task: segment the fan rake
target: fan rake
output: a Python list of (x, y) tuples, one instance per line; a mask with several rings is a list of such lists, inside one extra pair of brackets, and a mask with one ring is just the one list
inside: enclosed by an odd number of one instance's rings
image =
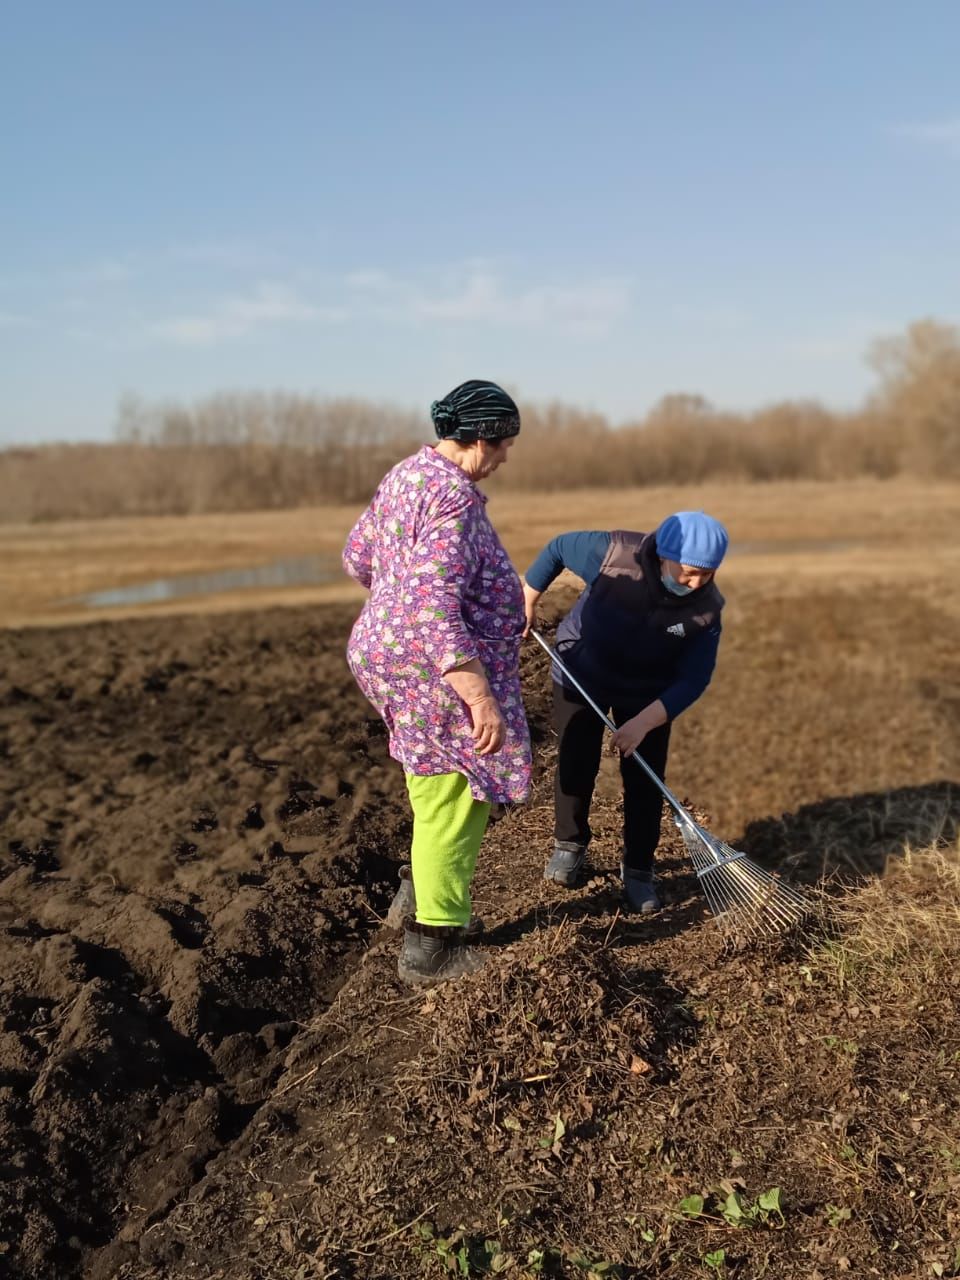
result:
[[(795, 927), (810, 913), (812, 905), (806, 896), (700, 826), (636, 749), (631, 756), (643, 769), (667, 800), (711, 912), (724, 933), (736, 937), (758, 938), (773, 936)], [(536, 630), (530, 630), (533, 637), (612, 732), (617, 727), (576, 679), (551, 647)]]

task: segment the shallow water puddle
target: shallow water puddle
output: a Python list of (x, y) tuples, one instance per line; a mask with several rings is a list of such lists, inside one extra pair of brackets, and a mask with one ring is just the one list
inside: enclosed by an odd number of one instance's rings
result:
[(125, 587), (97, 591), (60, 601), (62, 605), (84, 605), (91, 608), (104, 608), (158, 603), (196, 595), (208, 595), (243, 589), (322, 584), (333, 581), (343, 573), (339, 561), (335, 557), (304, 556), (280, 560), (268, 565), (231, 569), (157, 579)]
[[(339, 558), (314, 555), (288, 558), (266, 565), (155, 579), (144, 583), (97, 591), (60, 601), (60, 605), (82, 605), (93, 609), (152, 604), (198, 595), (210, 595), (243, 589), (326, 584), (343, 576)], [(853, 541), (825, 541), (814, 539), (789, 541), (756, 541), (731, 544), (730, 555), (796, 554), (801, 552), (849, 550), (861, 545)]]

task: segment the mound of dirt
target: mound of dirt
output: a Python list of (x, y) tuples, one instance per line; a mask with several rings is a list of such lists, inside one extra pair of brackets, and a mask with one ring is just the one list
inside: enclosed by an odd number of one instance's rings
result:
[[(0, 686), (0, 757), (13, 783), (2, 799), (5, 840), (0, 850), (0, 1275), (24, 1280), (422, 1276), (428, 1274), (727, 1276), (907, 1275), (937, 1265), (950, 1275), (960, 1181), (960, 1034), (955, 875), (917, 882), (901, 858), (888, 893), (869, 880), (821, 938), (734, 951), (709, 922), (680, 841), (667, 823), (660, 858), (666, 909), (653, 920), (624, 917), (616, 876), (620, 826), (615, 765), (606, 761), (598, 788), (589, 880), (573, 893), (541, 880), (550, 823), (547, 673), (537, 651), (522, 660), (538, 766), (532, 803), (509, 813), (488, 832), (475, 890), (486, 923), (483, 970), (458, 985), (414, 995), (396, 980), (396, 937), (380, 925), (410, 834), (400, 770), (387, 758), (383, 730), (353, 686), (341, 657), (350, 614), (331, 608), (319, 622), (311, 612), (154, 622), (0, 636), (7, 682)], [(815, 824), (844, 825), (830, 797), (824, 809), (779, 820), (795, 872), (816, 873)], [(774, 825), (750, 828), (758, 856), (778, 861)], [(890, 795), (882, 847), (917, 824), (892, 816)], [(926, 788), (907, 802), (954, 805), (954, 792)]]
[[(857, 937), (863, 907), (853, 897), (830, 937), (735, 952), (706, 923), (683, 865), (667, 867), (665, 916), (644, 923), (622, 917), (612, 868), (604, 867), (573, 896), (535, 880), (541, 858), (511, 821), (492, 835), (511, 856), (529, 918), (515, 937), (516, 888), (507, 896), (492, 876), (481, 879), (476, 895), (493, 926), (485, 969), (459, 985), (413, 996), (395, 980), (396, 939), (375, 941), (330, 1008), (293, 1044), (276, 1097), (232, 1147), (210, 1162), (200, 1186), (141, 1239), (139, 1256), (117, 1270), (123, 1280), (157, 1280), (166, 1275), (405, 1277), (446, 1274), (685, 1276), (710, 1272), (728, 1276), (909, 1275), (950, 1264), (957, 1221), (960, 1057), (957, 933), (921, 931), (879, 956), (872, 938)], [(874, 900), (875, 924), (886, 932), (908, 904), (956, 917), (960, 883), (955, 866), (924, 905), (907, 875), (900, 894)], [(844, 937), (850, 958), (875, 956), (854, 981), (843, 957)], [(935, 935), (942, 963), (929, 963)]]
[(156, 628), (151, 624), (3, 637), (11, 682), (5, 691), (2, 754), (15, 782), (5, 799), (0, 918), (5, 930), (0, 959), (0, 1148), (3, 1152), (0, 1272), (41, 1277), (79, 1275), (85, 1255), (114, 1239), (135, 1240), (197, 1181), (210, 1158), (241, 1133), (274, 1089), (289, 1044), (317, 1011), (326, 1008), (364, 949), (397, 872), (396, 850), (409, 826), (381, 729), (343, 672), (342, 626), (327, 632), (244, 617), (230, 620), (228, 632), (198, 620)]

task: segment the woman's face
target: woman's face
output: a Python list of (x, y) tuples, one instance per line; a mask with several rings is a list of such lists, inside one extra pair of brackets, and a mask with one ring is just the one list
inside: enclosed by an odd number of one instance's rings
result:
[(669, 574), (677, 583), (695, 590), (708, 583), (713, 579), (715, 571), (686, 565), (672, 560), (661, 558), (661, 565), (664, 572)]
[(490, 475), (507, 460), (508, 454), (514, 443), (515, 437), (509, 437), (497, 442), (479, 440), (475, 446), (478, 451), (476, 467), (473, 478), (482, 479)]

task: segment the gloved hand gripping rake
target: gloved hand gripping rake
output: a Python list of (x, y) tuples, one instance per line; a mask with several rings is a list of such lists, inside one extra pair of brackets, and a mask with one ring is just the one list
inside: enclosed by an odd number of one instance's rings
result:
[[(709, 906), (720, 928), (729, 934), (757, 937), (776, 935), (800, 923), (811, 909), (811, 904), (804, 895), (701, 827), (636, 750), (631, 755), (667, 799)], [(530, 630), (533, 637), (611, 731), (617, 727), (571, 673), (557, 654), (536, 630)]]

